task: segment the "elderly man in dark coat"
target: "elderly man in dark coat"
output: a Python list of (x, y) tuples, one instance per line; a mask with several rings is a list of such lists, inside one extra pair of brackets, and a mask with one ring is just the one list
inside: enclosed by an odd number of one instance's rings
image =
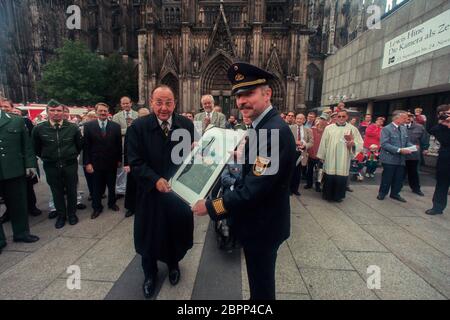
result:
[[(157, 260), (164, 262), (169, 266), (169, 280), (172, 285), (176, 285), (180, 277), (179, 262), (193, 245), (193, 217), (189, 205), (185, 203), (172, 192), (168, 181), (175, 173), (178, 167), (171, 158), (172, 150), (178, 143), (186, 143), (190, 148), (194, 137), (194, 127), (192, 122), (186, 118), (174, 113), (175, 105), (174, 93), (168, 86), (160, 86), (153, 90), (151, 98), (153, 113), (138, 119), (127, 129), (127, 146), (128, 160), (131, 171), (137, 182), (137, 203), (134, 228), (135, 247), (138, 254), (142, 255), (142, 264), (145, 276), (143, 288), (145, 297), (149, 298), (153, 295), (155, 287), (157, 270)], [(178, 130), (184, 130), (189, 136), (189, 141), (172, 141), (172, 134)], [(189, 154), (185, 152), (181, 157), (185, 157)]]
[(418, 151), (406, 156), (405, 165), (406, 163), (406, 171), (410, 188), (411, 188), (412, 192), (420, 196), (424, 196), (424, 194), (421, 190), (419, 171), (420, 155), (421, 153), (426, 154), (428, 150), (429, 146), (429, 142), (430, 138), (424, 126), (414, 121), (414, 115), (410, 113), (408, 115), (408, 119), (405, 125), (407, 129), (408, 133), (409, 142), (417, 146)]

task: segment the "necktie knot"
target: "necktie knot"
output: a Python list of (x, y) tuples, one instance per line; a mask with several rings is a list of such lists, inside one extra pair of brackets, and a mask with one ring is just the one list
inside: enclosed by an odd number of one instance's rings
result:
[(161, 127), (166, 137), (167, 135), (168, 137), (169, 131), (169, 125), (168, 121), (163, 121), (161, 125)]

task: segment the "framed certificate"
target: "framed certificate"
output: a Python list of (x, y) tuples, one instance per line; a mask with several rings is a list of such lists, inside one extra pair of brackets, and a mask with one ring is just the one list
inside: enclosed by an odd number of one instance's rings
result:
[(195, 148), (191, 152), (184, 162), (170, 181), (172, 190), (174, 192), (187, 203), (192, 206), (199, 200), (204, 199), (208, 194), (225, 167), (231, 158), (233, 152), (240, 143), (246, 137), (246, 131), (242, 130), (237, 131), (217, 128), (213, 127), (205, 132)]

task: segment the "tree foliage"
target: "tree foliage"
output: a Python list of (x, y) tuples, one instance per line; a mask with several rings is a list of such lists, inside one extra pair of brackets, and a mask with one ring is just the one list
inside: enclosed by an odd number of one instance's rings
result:
[(118, 55), (113, 55), (107, 58), (102, 58), (89, 50), (86, 45), (78, 41), (72, 41), (66, 40), (61, 48), (57, 49), (55, 58), (45, 65), (43, 72), (42, 80), (38, 84), (38, 89), (40, 94), (43, 99), (55, 99), (67, 105), (93, 105), (101, 101), (106, 102), (112, 106), (118, 103), (121, 96), (126, 95), (136, 98), (137, 86), (137, 82), (132, 63), (127, 63)]

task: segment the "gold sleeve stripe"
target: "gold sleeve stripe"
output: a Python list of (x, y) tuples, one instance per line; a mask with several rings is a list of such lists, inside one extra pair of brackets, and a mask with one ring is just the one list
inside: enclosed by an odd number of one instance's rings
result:
[(224, 199), (220, 198), (212, 201), (213, 206), (215, 211), (216, 211), (216, 215), (221, 215), (225, 213), (226, 213), (226, 211), (224, 207), (223, 200)]
[(241, 87), (245, 86), (249, 86), (254, 85), (266, 83), (267, 80), (265, 79), (258, 79), (254, 81), (240, 83), (233, 86), (232, 89), (233, 90), (234, 90)]

